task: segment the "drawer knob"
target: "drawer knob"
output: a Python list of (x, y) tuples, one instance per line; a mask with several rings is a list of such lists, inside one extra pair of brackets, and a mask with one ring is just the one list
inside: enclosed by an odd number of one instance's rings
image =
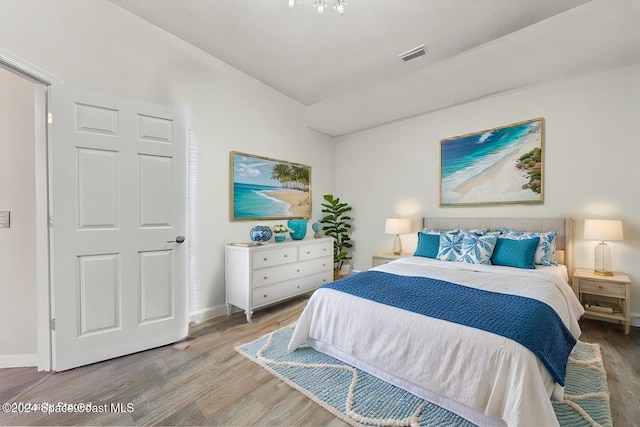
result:
[(267, 294), (263, 294), (265, 295), (262, 297), (267, 298)]
[(265, 256), (264, 261), (267, 261), (267, 257), (266, 258)]
[(300, 272), (299, 268), (298, 270), (297, 268), (296, 272)]
[(284, 257), (287, 258), (288, 256), (289, 255), (285, 254)]
[(298, 290), (300, 287), (298, 284), (297, 286)]
[(598, 286), (599, 289), (603, 289), (603, 286), (601, 285)]
[(305, 252), (308, 254), (310, 254), (310, 251)]
[(266, 280), (267, 280), (267, 276), (264, 276), (263, 279)]

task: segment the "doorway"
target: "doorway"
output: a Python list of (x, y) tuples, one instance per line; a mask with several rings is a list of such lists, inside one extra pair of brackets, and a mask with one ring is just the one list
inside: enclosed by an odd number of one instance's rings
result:
[(0, 231), (0, 332), (5, 339), (0, 347), (0, 367), (37, 366), (42, 370), (49, 370), (49, 337), (41, 343), (40, 322), (48, 322), (48, 301), (42, 301), (40, 297), (41, 290), (48, 290), (47, 174), (46, 122), (47, 86), (52, 79), (8, 53), (0, 49), (0, 83), (3, 95), (0, 108), (2, 116), (0, 120), (0, 209), (10, 219)]
[[(0, 367), (37, 366), (39, 370), (65, 369), (174, 342), (185, 337), (188, 331), (187, 248), (182, 246), (186, 232), (187, 193), (186, 176), (186, 114), (182, 109), (82, 90), (61, 84), (61, 80), (0, 49), (0, 66), (20, 83), (32, 88), (31, 119), (24, 129), (30, 128), (31, 153), (28, 161), (29, 190), (17, 191), (33, 204), (23, 211), (31, 211), (29, 255), (30, 265), (26, 268), (32, 275), (24, 289), (31, 295), (23, 304), (11, 297), (6, 297), (32, 325), (17, 333), (30, 341), (29, 353), (3, 364), (0, 346)], [(73, 234), (111, 245), (107, 251), (71, 244)], [(112, 137), (122, 131), (127, 140), (110, 147), (95, 145), (97, 136), (108, 136), (112, 125)], [(98, 335), (113, 342), (96, 353), (90, 341)], [(23, 327), (24, 321), (0, 317), (0, 321), (11, 327)], [(0, 294), (10, 293), (17, 285), (0, 283)], [(4, 181), (27, 181), (11, 171)], [(129, 239), (128, 245), (114, 243), (114, 235)], [(34, 324), (38, 352), (33, 354)], [(50, 110), (59, 112), (54, 127)], [(103, 221), (110, 211), (113, 215), (111, 224)], [(109, 188), (113, 197), (103, 197)], [(16, 217), (21, 220), (27, 216), (21, 213)], [(107, 146), (116, 140), (108, 137)], [(112, 235), (107, 239), (97, 234)], [(75, 340), (80, 347), (70, 345)]]

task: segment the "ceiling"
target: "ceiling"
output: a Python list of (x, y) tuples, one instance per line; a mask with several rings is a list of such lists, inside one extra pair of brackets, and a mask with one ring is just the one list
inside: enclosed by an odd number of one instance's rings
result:
[[(285, 0), (109, 0), (130, 12), (169, 32), (307, 106), (307, 121), (310, 128), (332, 136), (338, 136), (450, 107), (496, 94), (577, 76), (598, 70), (640, 62), (640, 0), (349, 0), (342, 17), (330, 7), (320, 15), (312, 6), (314, 0), (303, 0), (290, 10)], [(423, 43), (427, 53), (407, 63), (397, 56)]]

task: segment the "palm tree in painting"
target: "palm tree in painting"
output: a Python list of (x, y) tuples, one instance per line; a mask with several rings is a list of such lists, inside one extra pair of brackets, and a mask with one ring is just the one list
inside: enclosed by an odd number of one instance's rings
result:
[(309, 191), (309, 167), (304, 167), (279, 163), (274, 166), (272, 170), (271, 178), (279, 181), (282, 188), (299, 190), (304, 191)]
[(288, 165), (281, 163), (277, 164), (273, 167), (272, 172), (271, 179), (279, 180), (281, 183), (288, 180), (285, 178), (287, 178), (289, 174), (289, 169)]

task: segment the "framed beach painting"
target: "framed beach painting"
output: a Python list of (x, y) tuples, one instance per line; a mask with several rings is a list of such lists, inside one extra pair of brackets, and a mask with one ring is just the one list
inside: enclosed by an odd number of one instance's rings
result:
[(544, 118), (537, 118), (474, 133), (441, 140), (440, 206), (484, 204), (525, 203), (543, 203), (544, 127)]
[(231, 220), (311, 218), (311, 166), (239, 152), (231, 151), (230, 155), (231, 189)]

